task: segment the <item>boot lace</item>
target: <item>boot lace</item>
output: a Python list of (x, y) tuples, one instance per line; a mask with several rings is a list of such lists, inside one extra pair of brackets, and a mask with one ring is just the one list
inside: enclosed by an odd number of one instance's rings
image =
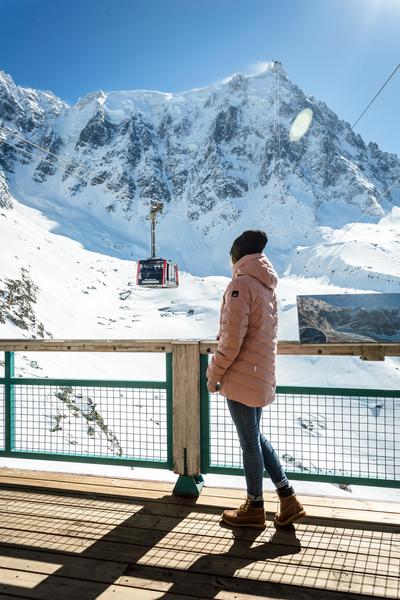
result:
[(245, 502), (239, 507), (238, 512), (239, 514), (247, 512), (250, 507), (252, 502), (251, 498), (247, 498)]

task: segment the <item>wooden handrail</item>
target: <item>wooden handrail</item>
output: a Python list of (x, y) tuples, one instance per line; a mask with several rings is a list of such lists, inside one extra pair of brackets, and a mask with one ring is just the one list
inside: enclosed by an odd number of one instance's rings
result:
[(70, 339), (0, 339), (0, 351), (31, 351), (40, 352), (44, 351), (49, 352), (152, 352), (161, 353), (172, 352), (174, 340), (147, 340), (117, 339), (113, 340), (107, 339)]
[[(172, 352), (175, 344), (199, 344), (200, 354), (208, 354), (215, 351), (218, 345), (217, 340), (174, 340), (170, 339), (158, 340), (153, 339), (141, 340), (121, 339), (123, 340), (97, 339), (70, 340), (64, 339), (0, 339), (0, 351), (71, 352), (154, 352), (159, 353)], [(278, 341), (278, 355), (309, 355), (332, 356), (358, 356), (366, 360), (384, 360), (385, 356), (400, 356), (400, 343), (348, 343), (326, 344), (301, 344), (297, 341)]]
[[(400, 356), (400, 343), (387, 343), (383, 344), (373, 343), (348, 343), (326, 344), (301, 344), (297, 341), (278, 341), (278, 355), (309, 355), (332, 356), (358, 356), (365, 360), (384, 360), (385, 356)], [(216, 340), (206, 340), (200, 342), (200, 354), (208, 354), (213, 352), (217, 349), (218, 343)]]

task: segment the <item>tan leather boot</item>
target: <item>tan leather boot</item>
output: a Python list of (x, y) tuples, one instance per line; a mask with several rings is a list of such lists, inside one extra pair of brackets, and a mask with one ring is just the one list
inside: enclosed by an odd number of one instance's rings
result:
[(306, 513), (302, 505), (298, 500), (295, 494), (288, 496), (279, 498), (280, 502), (280, 509), (275, 516), (274, 519), (275, 524), (281, 527), (285, 527), (293, 522), (306, 516)]
[(266, 528), (265, 511), (263, 507), (251, 507), (251, 498), (248, 498), (237, 510), (225, 510), (221, 518), (222, 521), (227, 524), (234, 527), (245, 527), (258, 529), (262, 529)]

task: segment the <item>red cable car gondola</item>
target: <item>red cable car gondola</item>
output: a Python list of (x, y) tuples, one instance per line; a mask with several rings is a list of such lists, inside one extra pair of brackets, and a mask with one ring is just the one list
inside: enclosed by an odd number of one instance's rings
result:
[(155, 236), (156, 217), (158, 212), (162, 212), (163, 204), (159, 202), (152, 202), (150, 213), (151, 227), (151, 258), (138, 261), (137, 274), (136, 281), (138, 285), (145, 287), (165, 288), (174, 287), (178, 287), (179, 283), (179, 275), (177, 265), (170, 260), (156, 257)]

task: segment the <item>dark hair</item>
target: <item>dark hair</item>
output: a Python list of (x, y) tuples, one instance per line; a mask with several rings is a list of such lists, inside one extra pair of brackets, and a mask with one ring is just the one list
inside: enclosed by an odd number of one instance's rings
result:
[(230, 250), (230, 254), (236, 261), (248, 254), (262, 253), (268, 241), (266, 233), (261, 230), (246, 230), (238, 237), (234, 241)]

